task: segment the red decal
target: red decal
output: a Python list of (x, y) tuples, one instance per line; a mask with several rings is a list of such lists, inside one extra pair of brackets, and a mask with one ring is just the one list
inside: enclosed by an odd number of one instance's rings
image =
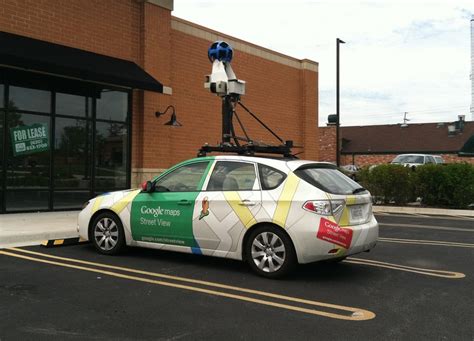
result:
[(330, 242), (343, 247), (347, 249), (350, 247), (352, 239), (353, 233), (352, 229), (346, 228), (342, 228), (335, 223), (331, 221), (321, 217), (318, 233), (317, 231), (317, 238), (325, 241)]

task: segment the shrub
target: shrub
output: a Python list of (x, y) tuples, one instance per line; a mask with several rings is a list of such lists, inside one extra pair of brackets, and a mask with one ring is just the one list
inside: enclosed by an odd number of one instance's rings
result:
[(445, 166), (430, 164), (427, 165), (419, 166), (414, 173), (415, 192), (417, 196), (422, 198), (423, 203), (430, 205), (446, 205), (448, 202), (447, 196), (444, 190), (448, 187), (446, 183), (446, 177)]
[(364, 168), (358, 173), (358, 178), (362, 186), (368, 189), (375, 198), (380, 198), (385, 203), (393, 202), (397, 204), (404, 204), (414, 199), (412, 172), (410, 169), (400, 165), (387, 164), (378, 166), (372, 169)]
[(463, 163), (458, 163), (456, 164), (449, 164), (441, 168), (443, 168), (445, 178), (440, 189), (449, 206), (461, 208), (467, 208), (469, 205), (474, 203), (474, 165)]
[(358, 173), (358, 180), (362, 186), (368, 189), (372, 194), (376, 200), (378, 199), (386, 203), (404, 204), (411, 201), (414, 201), (416, 197), (421, 197), (424, 204), (432, 206), (436, 206), (458, 208), (468, 208), (470, 204), (474, 204), (474, 165), (463, 163), (455, 163), (457, 164), (437, 165), (432, 164), (420, 166), (413, 170), (409, 168), (398, 165), (381, 165), (372, 169), (364, 168)]

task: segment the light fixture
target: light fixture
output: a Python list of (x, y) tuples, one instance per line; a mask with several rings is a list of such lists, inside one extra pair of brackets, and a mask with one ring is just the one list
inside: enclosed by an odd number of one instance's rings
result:
[(169, 109), (172, 109), (171, 120), (164, 124), (165, 125), (173, 126), (175, 127), (179, 127), (183, 125), (181, 123), (177, 121), (177, 119), (174, 106), (173, 105), (169, 105), (163, 112), (157, 111), (155, 112), (155, 116), (159, 118), (161, 116), (167, 113)]

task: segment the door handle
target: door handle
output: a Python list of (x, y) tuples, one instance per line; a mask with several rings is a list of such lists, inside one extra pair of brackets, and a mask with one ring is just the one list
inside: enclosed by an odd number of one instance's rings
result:
[(249, 200), (242, 200), (239, 204), (239, 205), (244, 206), (255, 206), (256, 204), (257, 203)]
[(178, 202), (178, 205), (188, 206), (192, 204), (191, 203), (189, 200), (182, 200)]

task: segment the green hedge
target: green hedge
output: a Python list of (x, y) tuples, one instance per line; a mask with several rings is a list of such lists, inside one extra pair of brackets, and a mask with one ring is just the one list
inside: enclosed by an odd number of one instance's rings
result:
[(404, 204), (415, 201), (419, 196), (422, 200), (422, 203), (431, 206), (459, 208), (465, 208), (474, 203), (474, 165), (463, 163), (455, 163), (457, 164), (435, 165), (426, 165), (420, 166), (413, 170), (407, 167), (389, 164), (377, 166), (371, 169), (367, 167), (362, 169), (358, 174), (357, 179), (361, 184), (371, 192), (376, 201), (381, 201), (384, 203)]

